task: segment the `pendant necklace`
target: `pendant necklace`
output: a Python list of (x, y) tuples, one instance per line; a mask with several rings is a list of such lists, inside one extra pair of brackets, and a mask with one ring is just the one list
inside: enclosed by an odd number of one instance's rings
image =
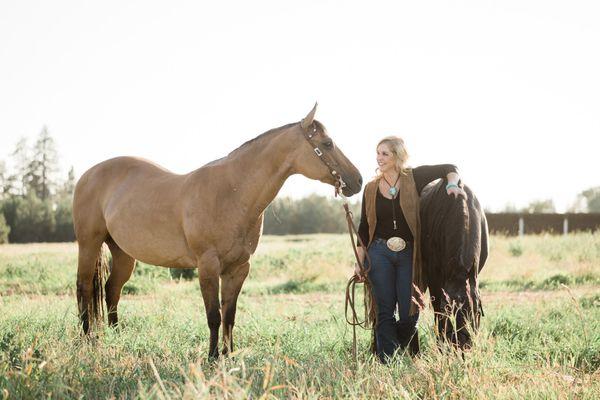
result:
[(385, 175), (382, 174), (383, 177), (385, 181), (388, 185), (389, 186), (388, 193), (391, 197), (392, 204), (393, 224), (393, 229), (397, 231), (397, 224), (394, 205), (394, 201), (398, 192), (398, 188), (397, 190), (396, 185), (399, 179), (400, 175), (399, 173), (398, 176), (396, 180), (393, 185), (389, 183), (390, 182), (386, 179)]

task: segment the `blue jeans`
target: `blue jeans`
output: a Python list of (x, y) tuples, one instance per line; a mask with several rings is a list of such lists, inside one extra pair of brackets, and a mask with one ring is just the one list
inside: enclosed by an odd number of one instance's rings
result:
[[(409, 316), (412, 294), (412, 268), (413, 246), (409, 242), (404, 250), (397, 252), (389, 250), (384, 239), (375, 239), (369, 247), (368, 252), (372, 264), (369, 274), (374, 298), (377, 308), (377, 323), (375, 331), (377, 354), (381, 361), (384, 362), (407, 340), (403, 339), (414, 332), (419, 314)], [(395, 316), (397, 308), (400, 321), (396, 321)]]

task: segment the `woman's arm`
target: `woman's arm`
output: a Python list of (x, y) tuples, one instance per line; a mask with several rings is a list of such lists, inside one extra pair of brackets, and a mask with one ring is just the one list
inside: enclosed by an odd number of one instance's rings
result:
[(467, 196), (458, 185), (460, 178), (457, 167), (452, 164), (441, 164), (439, 165), (426, 165), (417, 167), (413, 169), (413, 174), (417, 190), (420, 195), (424, 187), (431, 182), (440, 178), (445, 178), (448, 180), (447, 191), (448, 194), (454, 194), (456, 198), (459, 195)]
[[(358, 230), (358, 235), (365, 246), (367, 246), (369, 238), (369, 227), (367, 218), (365, 198), (365, 194), (363, 191), (363, 195), (361, 209), (361, 216), (359, 225)], [(357, 249), (362, 249), (360, 242), (357, 237)], [(361, 261), (364, 259), (364, 252), (363, 250)]]

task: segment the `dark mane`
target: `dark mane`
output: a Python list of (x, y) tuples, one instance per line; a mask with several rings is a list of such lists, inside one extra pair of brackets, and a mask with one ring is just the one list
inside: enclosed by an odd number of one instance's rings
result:
[(439, 271), (445, 278), (457, 273), (469, 272), (473, 268), (477, 269), (480, 258), (482, 236), (484, 235), (482, 224), (485, 217), (478, 200), (468, 186), (462, 185), (463, 189), (467, 195), (467, 199), (460, 197), (456, 199), (452, 196), (447, 196), (445, 188), (446, 180), (440, 180), (430, 184), (423, 190), (421, 200), (421, 220), (423, 232), (423, 254), (424, 260), (446, 266)]

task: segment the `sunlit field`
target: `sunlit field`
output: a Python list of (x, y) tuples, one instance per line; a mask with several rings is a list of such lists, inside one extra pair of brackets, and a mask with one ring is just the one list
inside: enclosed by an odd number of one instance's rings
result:
[(422, 354), (414, 359), (399, 353), (390, 365), (382, 366), (368, 352), (370, 332), (359, 330), (359, 360), (355, 366), (351, 356), (352, 331), (344, 319), (344, 291), (354, 257), (346, 235), (264, 236), (261, 241), (239, 301), (234, 339), (237, 348), (232, 356), (213, 363), (207, 362), (208, 330), (198, 282), (174, 279), (168, 269), (140, 264), (125, 289), (119, 308), (121, 325), (117, 330), (104, 326), (93, 339), (81, 339), (77, 323), (75, 292), (76, 244), (0, 245), (0, 398), (9, 398), (316, 398), (442, 398), (447, 399), (521, 398), (600, 398), (600, 235), (577, 234), (568, 236), (528, 236), (521, 238), (494, 236), (491, 240), (491, 255), (479, 279), (485, 315), (473, 349), (463, 355), (436, 344), (430, 308), (423, 313), (419, 323)]

